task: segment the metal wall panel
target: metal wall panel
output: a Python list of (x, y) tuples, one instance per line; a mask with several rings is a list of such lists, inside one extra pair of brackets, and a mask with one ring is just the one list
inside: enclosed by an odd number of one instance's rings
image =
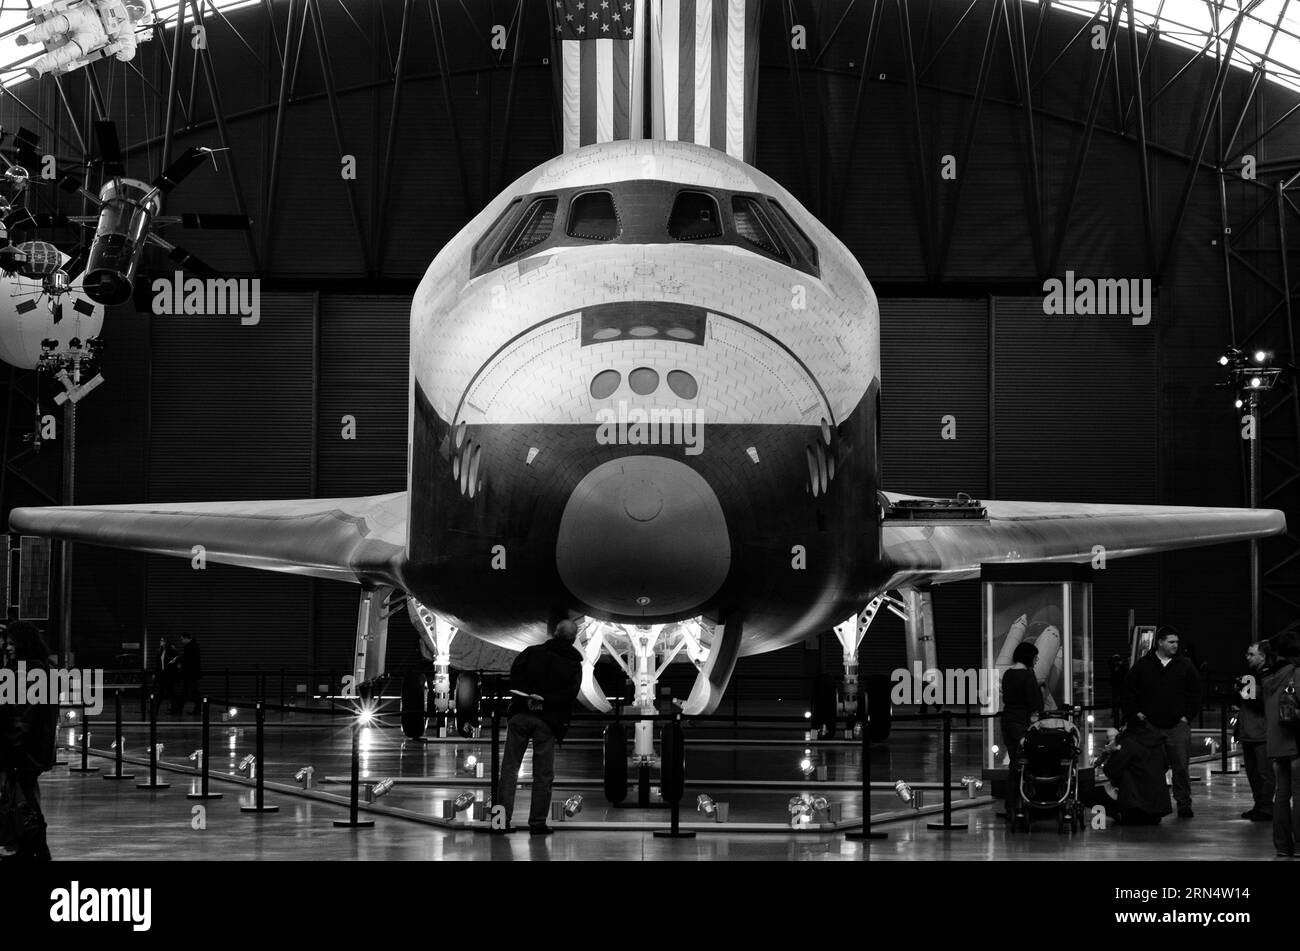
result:
[(880, 299), (881, 319), (881, 393), (883, 486), (889, 491), (948, 496), (964, 491), (978, 497), (987, 491), (988, 399), (988, 305), (986, 299)]
[[(243, 327), (238, 317), (162, 316), (152, 318), (152, 379), (149, 501), (299, 498), (310, 496), (312, 461), (313, 296), (306, 294), (263, 294), (259, 323)], [(151, 557), (148, 564), (147, 609), (151, 650), (160, 634), (191, 630), (202, 637), (205, 666), (303, 663), (307, 655), (308, 581), (290, 576), (215, 565), (197, 571), (186, 560)]]

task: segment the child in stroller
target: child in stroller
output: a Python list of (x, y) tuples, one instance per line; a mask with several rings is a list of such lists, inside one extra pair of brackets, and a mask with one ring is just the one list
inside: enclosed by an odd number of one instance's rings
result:
[(1022, 828), (1027, 832), (1034, 817), (1045, 814), (1053, 814), (1058, 818), (1058, 832), (1081, 830), (1085, 825), (1079, 800), (1078, 768), (1077, 763), (1081, 748), (1079, 729), (1065, 716), (1057, 714), (1043, 717), (1031, 725), (1021, 742), (1019, 757), (1019, 775), (1012, 778), (1019, 785), (1019, 802), (1011, 824), (1012, 831)]

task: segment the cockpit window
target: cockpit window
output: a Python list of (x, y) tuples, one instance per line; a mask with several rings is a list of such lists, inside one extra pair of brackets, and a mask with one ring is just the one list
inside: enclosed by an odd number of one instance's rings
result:
[(620, 230), (618, 218), (612, 195), (605, 190), (577, 195), (571, 202), (566, 232), (569, 236), (586, 239), (608, 241), (618, 236)]
[(717, 201), (710, 195), (699, 191), (682, 191), (677, 194), (673, 204), (668, 223), (668, 230), (671, 237), (676, 240), (695, 240), (712, 238), (721, 236), (723, 232)]
[(483, 256), (489, 254), (500, 242), (503, 234), (506, 230), (522, 202), (521, 198), (515, 198), (507, 207), (496, 220), (483, 234), (473, 248), (471, 256), (471, 264), (477, 264)]
[(505, 261), (545, 241), (550, 237), (554, 224), (558, 202), (556, 197), (544, 197), (536, 200), (528, 207), (497, 260)]
[(737, 234), (743, 240), (774, 256), (788, 261), (788, 256), (773, 226), (757, 201), (746, 197), (737, 196), (732, 198), (732, 208)]
[(788, 238), (794, 246), (796, 253), (815, 268), (817, 267), (818, 259), (816, 248), (779, 203), (772, 199), (768, 199), (769, 204), (786, 232)]

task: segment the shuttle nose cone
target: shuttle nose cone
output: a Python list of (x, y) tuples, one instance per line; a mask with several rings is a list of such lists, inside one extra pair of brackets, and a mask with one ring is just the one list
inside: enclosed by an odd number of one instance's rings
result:
[(724, 514), (715, 493), (703, 477), (678, 460), (655, 456), (631, 456), (602, 464), (579, 481), (564, 509), (557, 538), (557, 569), (571, 593), (596, 609), (618, 614), (655, 615), (689, 612), (703, 604), (721, 587), (729, 570), (731, 553)]

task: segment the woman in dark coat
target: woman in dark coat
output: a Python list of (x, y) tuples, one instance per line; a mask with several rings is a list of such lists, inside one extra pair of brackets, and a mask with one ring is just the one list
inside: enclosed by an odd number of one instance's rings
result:
[(1275, 780), (1273, 823), (1273, 839), (1278, 857), (1295, 857), (1300, 849), (1300, 744), (1295, 726), (1287, 727), (1279, 721), (1279, 703), (1282, 693), (1290, 687), (1300, 693), (1300, 669), (1296, 666), (1300, 655), (1300, 638), (1293, 632), (1287, 632), (1272, 639), (1270, 645), (1276, 658), (1272, 665), (1274, 671), (1263, 680), (1266, 727), (1266, 755), (1274, 766)]
[(1120, 823), (1127, 825), (1154, 825), (1171, 812), (1170, 797), (1165, 777), (1168, 766), (1163, 733), (1143, 721), (1137, 720), (1117, 739), (1115, 747), (1106, 757), (1104, 767), (1107, 780), (1117, 789), (1117, 799), (1114, 804)]
[[(0, 797), (7, 813), (0, 822), (7, 841), (0, 842), (0, 858), (47, 860), (51, 858), (46, 839), (46, 823), (40, 808), (39, 775), (54, 765), (59, 703), (55, 697), (51, 703), (8, 705), (0, 708), (0, 781), (4, 789)], [(12, 624), (0, 635), (5, 667), (15, 670), (19, 662), (25, 662), (27, 671), (49, 671), (49, 650), (36, 627), (28, 622), (19, 621)]]
[(1020, 744), (1030, 725), (1043, 711), (1043, 695), (1033, 669), (1039, 651), (1033, 644), (1022, 642), (1013, 650), (1013, 666), (1002, 675), (1001, 693), (1003, 701), (1002, 722), (1002, 736), (1010, 757), (1010, 770), (1006, 802), (1008, 819), (1014, 818), (1019, 804), (1019, 786)]

